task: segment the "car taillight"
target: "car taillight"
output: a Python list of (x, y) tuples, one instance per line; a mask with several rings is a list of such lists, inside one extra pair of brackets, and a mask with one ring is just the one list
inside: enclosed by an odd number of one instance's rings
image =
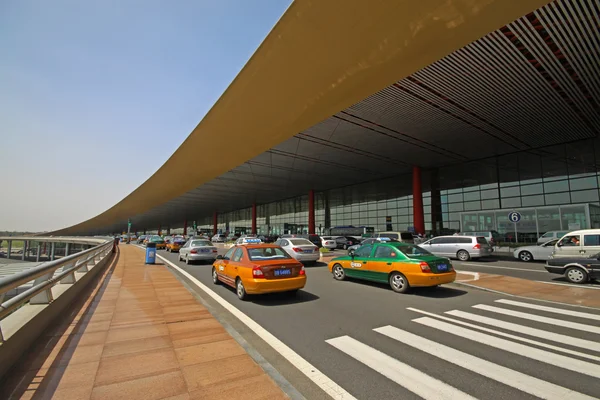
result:
[(193, 254), (197, 254), (198, 253), (197, 249), (193, 249), (189, 251), (191, 252), (189, 253)]
[(305, 268), (303, 265), (300, 270), (299, 275), (305, 275)]
[(217, 253), (219, 251), (217, 249), (213, 249), (212, 251), (213, 253)]
[(256, 266), (252, 268), (252, 274), (254, 278), (263, 278), (264, 276), (264, 274), (260, 267)]
[(472, 248), (475, 249), (481, 249), (481, 245), (478, 243)]
[(313, 249), (313, 251), (318, 251), (319, 249), (316, 245)]
[(292, 250), (296, 252), (301, 252), (304, 251), (300, 248), (295, 248), (295, 246)]
[(424, 262), (421, 262), (420, 265), (421, 271), (424, 273), (431, 273), (431, 269), (428, 263)]

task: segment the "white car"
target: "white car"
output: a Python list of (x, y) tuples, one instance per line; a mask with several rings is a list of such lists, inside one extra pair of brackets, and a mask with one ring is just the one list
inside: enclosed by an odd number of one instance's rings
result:
[(216, 243), (219, 242), (225, 242), (226, 240), (226, 235), (222, 234), (215, 234), (211, 239), (211, 241)]
[(319, 260), (320, 256), (319, 248), (307, 239), (301, 238), (280, 238), (274, 243), (281, 247), (293, 258), (303, 263), (313, 263)]
[(237, 245), (255, 244), (259, 244), (263, 242), (258, 238), (256, 237), (242, 237), (238, 239), (237, 239), (235, 243)]
[(336, 249), (338, 244), (335, 238), (334, 238), (330, 236), (323, 236), (325, 237), (321, 237), (321, 239), (322, 247), (332, 250)]
[(216, 260), (218, 253), (217, 249), (209, 240), (198, 240), (190, 239), (183, 245), (179, 251), (178, 259), (180, 261), (184, 260), (188, 265), (194, 261), (210, 261), (211, 263)]
[(540, 245), (536, 245), (520, 247), (514, 250), (514, 257), (522, 261), (527, 262), (538, 260), (548, 260), (553, 253), (555, 244), (558, 242), (558, 239), (554, 239)]

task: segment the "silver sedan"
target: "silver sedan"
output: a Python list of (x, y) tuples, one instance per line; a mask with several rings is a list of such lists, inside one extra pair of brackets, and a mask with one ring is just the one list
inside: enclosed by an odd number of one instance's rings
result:
[(514, 257), (522, 261), (527, 262), (538, 260), (548, 260), (553, 253), (555, 244), (558, 242), (558, 238), (547, 242), (541, 245), (536, 245), (520, 247), (514, 250)]
[(192, 239), (185, 243), (181, 248), (179, 252), (179, 261), (184, 260), (188, 265), (194, 261), (210, 261), (211, 263), (215, 261), (217, 257), (217, 248), (213, 244), (213, 243), (207, 240), (194, 240)]
[(281, 247), (293, 258), (303, 263), (313, 263), (319, 260), (320, 256), (319, 248), (307, 239), (301, 238), (280, 238), (274, 243)]

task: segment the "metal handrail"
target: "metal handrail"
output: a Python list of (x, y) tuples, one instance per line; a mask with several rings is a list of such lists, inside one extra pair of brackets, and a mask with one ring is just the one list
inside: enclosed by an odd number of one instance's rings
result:
[[(64, 242), (87, 244), (101, 243), (94, 247), (60, 259), (43, 263), (35, 267), (0, 279), (0, 321), (24, 304), (39, 295), (42, 299), (37, 298), (36, 304), (46, 304), (52, 301), (51, 287), (62, 281), (66, 283), (76, 283), (75, 272), (79, 270), (87, 273), (87, 265), (100, 260), (110, 253), (114, 242), (113, 238), (74, 240), (70, 238)], [(34, 283), (32, 287), (3, 302), (5, 294), (9, 291), (33, 280)], [(61, 267), (65, 268), (54, 277), (55, 272)], [(0, 343), (4, 342), (3, 337), (0, 329)], [(45, 238), (36, 238), (40, 241), (45, 241)], [(11, 240), (15, 240), (14, 236)]]

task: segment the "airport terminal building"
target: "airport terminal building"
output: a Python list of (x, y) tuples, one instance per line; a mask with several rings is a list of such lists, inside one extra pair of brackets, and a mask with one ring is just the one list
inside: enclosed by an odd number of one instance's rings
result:
[[(196, 226), (207, 231), (272, 234), (293, 233), (327, 233), (327, 228), (349, 226), (430, 234), (494, 230), (509, 240), (530, 241), (548, 231), (600, 227), (600, 0), (525, 0), (517, 2), (475, 0), (470, 10), (424, 1), (421, 8), (393, 10), (395, 2), (372, 4), (351, 0), (353, 11), (340, 15), (340, 10), (326, 3), (294, 2), (240, 74), (186, 141), (154, 176), (116, 206), (87, 222), (62, 230), (58, 234), (120, 232), (130, 218), (136, 231)], [(185, 169), (186, 180), (172, 179)], [(518, 213), (518, 223), (509, 219), (509, 213)]]

